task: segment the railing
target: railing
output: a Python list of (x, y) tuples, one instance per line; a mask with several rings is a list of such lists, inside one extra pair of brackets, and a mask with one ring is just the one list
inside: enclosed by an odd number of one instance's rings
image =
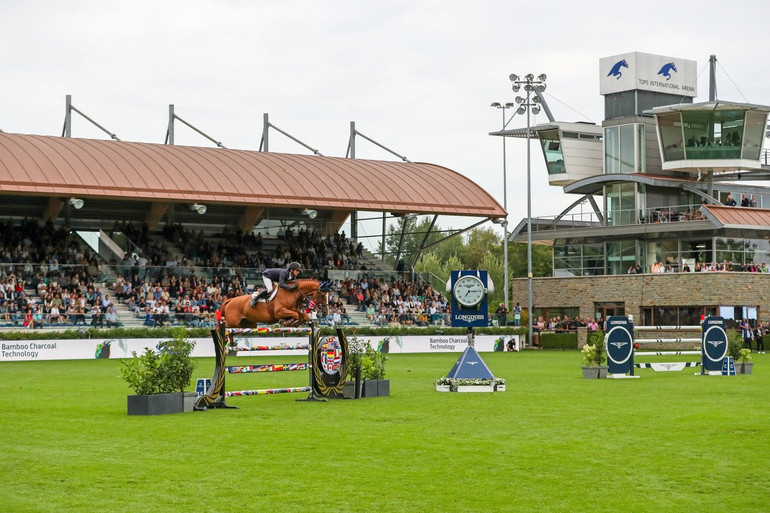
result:
[(652, 223), (662, 223), (704, 220), (703, 215), (700, 210), (701, 203), (658, 207), (651, 207), (643, 209), (615, 209), (607, 211), (601, 218), (592, 211), (568, 214), (561, 216), (545, 216), (532, 219), (532, 232), (550, 231), (559, 229), (601, 227), (608, 226), (625, 226)]
[[(205, 278), (208, 284), (217, 276), (226, 283), (231, 280), (246, 281), (250, 289), (255, 283), (261, 283), (261, 275), (264, 268), (228, 266), (211, 267), (174, 265), (158, 266), (128, 266), (120, 264), (112, 265), (101, 263), (97, 266), (62, 264), (52, 267), (47, 264), (41, 264), (10, 262), (0, 262), (0, 281), (12, 274), (25, 281), (27, 288), (33, 288), (45, 277), (49, 282), (55, 281), (62, 285), (69, 284), (76, 273), (86, 282), (101, 283), (112, 281), (119, 274), (129, 281), (136, 275), (140, 280), (153, 282), (174, 277), (182, 279), (195, 277), (198, 279)], [(327, 278), (331, 280), (358, 279), (362, 278), (391, 280), (401, 278), (408, 281), (429, 280), (429, 277), (418, 273), (345, 269), (304, 269), (299, 278)]]

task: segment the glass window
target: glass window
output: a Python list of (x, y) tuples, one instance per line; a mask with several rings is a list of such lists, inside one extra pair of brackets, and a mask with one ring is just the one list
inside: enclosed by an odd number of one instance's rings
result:
[(701, 325), (701, 316), (712, 316), (717, 315), (717, 308), (714, 306), (697, 306), (665, 307), (656, 306), (652, 307), (646, 307), (641, 309), (641, 326), (690, 326)]
[(755, 160), (759, 160), (760, 156), (760, 152), (765, 131), (767, 117), (766, 113), (751, 111), (746, 112), (746, 121), (744, 133), (743, 151), (742, 156), (744, 159)]
[(744, 127), (744, 110), (709, 110), (707, 111), (687, 111), (681, 113), (682, 122), (688, 159), (735, 159), (740, 158)]
[(644, 167), (640, 163), (644, 161), (639, 152), (643, 147), (644, 133), (643, 125), (639, 124), (629, 124), (605, 128), (605, 174), (620, 173), (633, 173), (638, 172)]
[(602, 244), (588, 244), (582, 245), (578, 244), (576, 245), (554, 245), (553, 254), (553, 258), (554, 276), (573, 276), (604, 275), (604, 253)]
[(657, 117), (660, 134), (660, 138), (663, 150), (664, 161), (672, 161), (684, 159), (683, 137), (682, 126), (679, 113), (673, 113), (669, 114), (662, 114)]
[(539, 132), (539, 137), (545, 158), (547, 169), (549, 175), (560, 174), (566, 173), (565, 165), (559, 138), (558, 130), (548, 130)]
[(638, 146), (636, 162), (638, 162), (638, 167), (637, 172), (644, 173), (646, 172), (646, 162), (645, 153), (646, 149), (645, 138), (645, 128), (644, 124), (636, 124), (637, 130), (637, 134), (636, 139), (639, 143)]
[(630, 267), (636, 266), (636, 245), (634, 241), (617, 241), (608, 243), (607, 244), (608, 274), (612, 275), (627, 274)]
[(635, 184), (631, 183), (624, 183), (605, 187), (606, 205), (606, 224), (613, 226), (636, 224), (637, 220), (635, 202)]
[(607, 127), (605, 130), (605, 174), (611, 174), (620, 173), (620, 142), (619, 127)]
[(620, 152), (619, 156), (620, 162), (620, 173), (634, 173), (636, 168), (635, 164), (636, 160), (635, 143), (635, 134), (634, 125), (620, 125)]

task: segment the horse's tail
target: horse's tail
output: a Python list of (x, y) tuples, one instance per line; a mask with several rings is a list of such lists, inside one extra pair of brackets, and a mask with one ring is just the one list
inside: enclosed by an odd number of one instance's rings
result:
[(220, 306), (219, 310), (221, 314), (221, 320), (224, 321), (225, 319), (225, 313), (227, 305), (228, 305), (233, 298), (231, 296), (229, 299), (228, 297), (225, 301), (224, 300)]

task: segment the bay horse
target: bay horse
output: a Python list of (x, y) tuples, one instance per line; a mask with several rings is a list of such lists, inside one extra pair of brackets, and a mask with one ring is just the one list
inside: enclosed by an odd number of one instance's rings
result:
[(220, 307), (221, 314), (227, 328), (256, 328), (258, 323), (267, 324), (274, 324), (280, 322), (287, 326), (297, 326), (308, 321), (308, 316), (302, 310), (304, 300), (310, 300), (321, 306), (327, 304), (326, 291), (318, 281), (310, 279), (298, 279), (296, 289), (288, 290), (277, 286), (277, 292), (271, 301), (259, 301), (254, 308), (250, 306), (251, 294), (239, 296), (225, 300)]

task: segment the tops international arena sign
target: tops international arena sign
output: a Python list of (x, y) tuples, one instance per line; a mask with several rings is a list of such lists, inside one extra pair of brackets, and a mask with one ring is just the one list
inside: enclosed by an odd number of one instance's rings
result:
[(613, 56), (600, 59), (600, 94), (604, 95), (633, 90), (644, 90), (691, 97), (697, 97), (697, 65), (696, 61), (636, 52)]

